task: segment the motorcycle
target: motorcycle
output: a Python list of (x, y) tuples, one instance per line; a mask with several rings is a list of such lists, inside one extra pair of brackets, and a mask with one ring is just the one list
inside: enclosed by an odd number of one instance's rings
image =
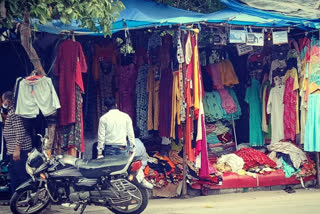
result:
[[(135, 152), (124, 156), (117, 156), (105, 157), (100, 159), (88, 160), (79, 159), (72, 156), (64, 155), (50, 156), (43, 148), (41, 153), (37, 149), (33, 149), (30, 153), (27, 160), (26, 167), (27, 172), (31, 177), (31, 179), (19, 186), (16, 190), (10, 201), (10, 209), (15, 214), (29, 214), (38, 213), (46, 208), (50, 202), (58, 205), (69, 204), (73, 205), (76, 212), (81, 206), (80, 213), (82, 214), (87, 205), (91, 205), (102, 206), (117, 214), (137, 214), (144, 211), (148, 203), (148, 195), (147, 188), (151, 189), (152, 185), (145, 180), (141, 161), (134, 156)], [(42, 142), (47, 140), (41, 137)]]

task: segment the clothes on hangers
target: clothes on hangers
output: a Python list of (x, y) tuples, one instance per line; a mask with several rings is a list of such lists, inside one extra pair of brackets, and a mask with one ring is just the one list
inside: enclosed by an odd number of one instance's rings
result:
[(39, 79), (22, 79), (21, 82), (19, 77), (16, 82), (19, 84), (19, 89), (17, 92), (17, 99), (15, 111), (15, 114), (25, 118), (35, 118), (41, 111), (44, 116), (49, 116), (55, 114), (60, 107), (59, 99), (53, 86), (52, 82), (53, 81), (49, 78), (45, 76)]

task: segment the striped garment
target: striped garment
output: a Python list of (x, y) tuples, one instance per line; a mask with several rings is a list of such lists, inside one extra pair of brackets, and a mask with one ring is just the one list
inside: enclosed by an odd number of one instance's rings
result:
[(23, 118), (19, 116), (14, 113), (14, 108), (10, 107), (5, 123), (5, 125), (3, 131), (3, 135), (5, 139), (7, 148), (7, 153), (8, 155), (12, 155), (15, 149), (16, 144), (17, 145), (21, 145), (21, 150), (27, 151), (25, 150), (31, 150), (32, 148), (32, 142), (31, 137), (28, 131), (29, 125), (28, 120)]

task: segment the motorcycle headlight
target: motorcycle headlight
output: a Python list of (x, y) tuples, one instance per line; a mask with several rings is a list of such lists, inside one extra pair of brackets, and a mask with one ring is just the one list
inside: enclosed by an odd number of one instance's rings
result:
[(35, 171), (35, 168), (30, 167), (27, 163), (26, 166), (26, 172), (32, 177)]

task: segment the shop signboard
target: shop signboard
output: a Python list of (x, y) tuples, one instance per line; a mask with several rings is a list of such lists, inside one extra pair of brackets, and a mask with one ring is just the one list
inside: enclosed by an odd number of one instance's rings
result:
[(253, 46), (249, 46), (245, 44), (238, 44), (236, 45), (237, 49), (238, 55), (241, 56), (246, 54), (252, 51), (253, 51)]
[(247, 45), (256, 46), (264, 46), (264, 34), (262, 33), (251, 33), (251, 32), (247, 34), (247, 43), (246, 43)]
[(229, 41), (231, 43), (246, 43), (246, 39), (247, 31), (243, 30), (230, 30)]
[(277, 45), (284, 44), (288, 43), (288, 32), (286, 31), (275, 31), (277, 32), (273, 32), (272, 35), (273, 40), (273, 44)]
[(214, 45), (227, 45), (227, 34), (222, 32), (218, 32), (214, 33), (213, 37), (213, 41)]

